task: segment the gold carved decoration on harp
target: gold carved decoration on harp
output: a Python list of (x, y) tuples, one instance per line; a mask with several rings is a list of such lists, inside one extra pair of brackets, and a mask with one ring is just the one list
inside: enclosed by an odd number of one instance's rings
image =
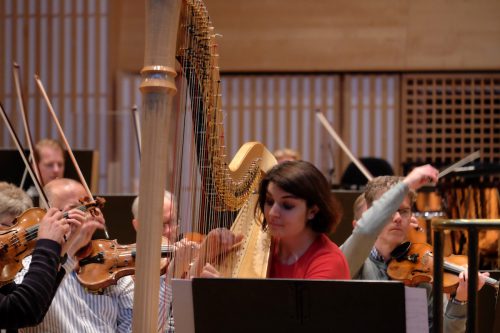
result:
[[(143, 221), (138, 231), (133, 327), (133, 332), (156, 332), (158, 323), (159, 269), (162, 222), (163, 194), (167, 183), (178, 198), (179, 214), (183, 221), (181, 225), (189, 225), (193, 231), (205, 233), (216, 227), (230, 227), (234, 232), (246, 236), (241, 247), (237, 251), (233, 251), (218, 268), (223, 276), (262, 277), (266, 275), (268, 253), (270, 242), (268, 234), (262, 231), (259, 223), (254, 220), (255, 191), (264, 172), (277, 163), (274, 157), (262, 144), (254, 142), (244, 144), (228, 165), (226, 158), (221, 111), (220, 83), (214, 34), (204, 3), (196, 0), (146, 0), (146, 49), (141, 88), (143, 95), (142, 130), (142, 147), (139, 192), (139, 221)], [(186, 153), (184, 147), (186, 142), (192, 142), (191, 163), (183, 164)], [(189, 139), (180, 129), (180, 122), (192, 129), (193, 136)], [(186, 202), (192, 213), (188, 218), (182, 216)], [(183, 199), (183, 193), (192, 194), (192, 199)], [(186, 112), (179, 111), (181, 105), (187, 108)], [(176, 80), (177, 71), (181, 77)], [(180, 89), (177, 93), (176, 81)]]

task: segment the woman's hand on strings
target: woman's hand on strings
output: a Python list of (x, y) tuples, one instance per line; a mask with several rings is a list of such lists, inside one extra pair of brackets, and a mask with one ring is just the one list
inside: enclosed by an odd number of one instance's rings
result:
[(217, 269), (208, 263), (207, 262), (205, 266), (204, 266), (200, 276), (204, 278), (219, 278), (220, 276), (220, 274)]
[[(198, 257), (190, 264), (189, 275), (191, 277), (197, 277), (202, 276), (203, 272), (207, 266), (206, 264), (216, 261), (216, 258), (238, 248), (243, 239), (243, 235), (235, 235), (230, 230), (223, 228), (217, 228), (210, 231), (201, 244)], [(219, 274), (211, 264), (205, 273), (208, 275)]]
[(237, 248), (239, 244), (243, 239), (243, 235), (236, 235), (228, 229), (222, 228), (218, 228), (209, 232), (209, 233), (205, 239), (202, 243), (200, 251), (203, 256), (206, 262), (210, 262), (219, 256)]

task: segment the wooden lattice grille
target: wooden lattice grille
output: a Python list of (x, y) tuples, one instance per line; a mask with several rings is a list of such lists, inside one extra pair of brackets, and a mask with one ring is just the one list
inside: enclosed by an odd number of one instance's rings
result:
[(438, 165), (450, 164), (477, 150), (481, 150), (481, 161), (485, 163), (500, 163), (500, 74), (409, 74), (402, 77), (402, 161), (408, 163), (430, 162)]

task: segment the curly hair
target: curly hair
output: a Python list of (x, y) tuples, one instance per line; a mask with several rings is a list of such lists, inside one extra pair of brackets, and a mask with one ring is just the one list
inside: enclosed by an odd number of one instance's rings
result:
[(23, 190), (12, 184), (5, 182), (0, 182), (0, 217), (14, 217), (19, 215), (29, 208), (33, 207), (33, 203), (30, 197)]

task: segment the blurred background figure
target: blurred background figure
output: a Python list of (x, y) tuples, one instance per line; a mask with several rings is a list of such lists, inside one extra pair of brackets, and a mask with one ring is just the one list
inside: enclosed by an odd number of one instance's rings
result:
[(34, 207), (31, 199), (26, 193), (16, 186), (12, 184), (5, 182), (0, 182), (0, 227), (10, 227), (15, 218), (29, 208)]
[(58, 178), (62, 178), (64, 174), (65, 164), (64, 154), (64, 150), (62, 146), (58, 141), (51, 139), (41, 139), (35, 146), (35, 155), (38, 166), (42, 180), (42, 186), (53, 180)]
[[(165, 191), (164, 197), (163, 214), (163, 225), (162, 236), (168, 239), (169, 241), (174, 242), (178, 239), (177, 231), (177, 227), (175, 206), (175, 202), (173, 196), (169, 191)], [(137, 196), (132, 205), (132, 211), (133, 217), (132, 224), (137, 232), (139, 225), (138, 221), (139, 205), (139, 196)]]
[(285, 148), (277, 150), (274, 153), (275, 158), (277, 159), (278, 163), (281, 163), (287, 161), (292, 161), (301, 160), (301, 158), (300, 153), (292, 149), (288, 148)]

